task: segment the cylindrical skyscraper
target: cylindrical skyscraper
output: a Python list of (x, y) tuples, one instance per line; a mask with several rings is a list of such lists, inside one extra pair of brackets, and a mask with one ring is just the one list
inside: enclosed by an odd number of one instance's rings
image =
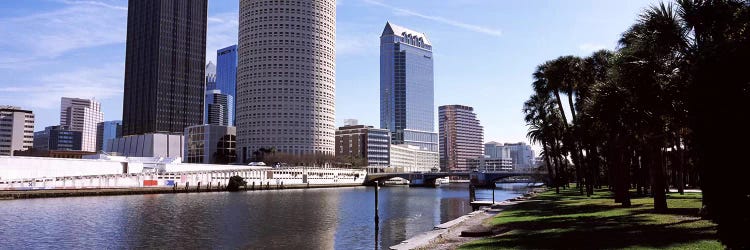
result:
[(335, 0), (308, 0), (288, 1), (242, 0), (240, 4), (239, 29), (239, 53), (237, 75), (237, 98), (236, 121), (238, 137), (238, 150), (241, 161), (248, 161), (253, 153), (262, 148), (268, 149), (275, 148), (277, 152), (296, 154), (334, 153), (335, 125), (335, 58), (336, 10)]

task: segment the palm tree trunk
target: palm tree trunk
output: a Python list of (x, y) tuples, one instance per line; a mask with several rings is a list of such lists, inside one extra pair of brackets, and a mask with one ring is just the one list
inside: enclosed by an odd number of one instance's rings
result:
[(564, 154), (560, 155), (561, 159), (562, 165), (565, 170), (563, 171), (566, 173), (564, 183), (565, 183), (565, 187), (566, 189), (570, 187), (569, 185), (571, 180), (572, 179), (570, 174), (568, 171), (570, 168)]
[(574, 108), (573, 97), (572, 91), (567, 94), (568, 98), (569, 106), (571, 112), (572, 122), (574, 124), (576, 124), (576, 113)]
[(649, 147), (650, 147), (648, 155), (649, 159), (649, 170), (651, 178), (651, 183), (654, 202), (654, 210), (657, 212), (666, 212), (668, 208), (666, 200), (665, 183), (665, 176), (662, 163), (662, 151), (658, 143), (650, 143)]
[(615, 187), (615, 202), (621, 203), (623, 207), (630, 207), (631, 205), (629, 190), (630, 186), (629, 181), (629, 171), (628, 164), (625, 164), (624, 160), (627, 150), (624, 150), (623, 145), (620, 145), (619, 135), (611, 135), (609, 140), (610, 152), (609, 152), (611, 160), (610, 162), (608, 158), (608, 163), (610, 163), (610, 167), (614, 168), (613, 175), (614, 173)]
[(679, 137), (678, 137), (675, 145), (677, 150), (676, 155), (676, 162), (677, 166), (676, 167), (677, 171), (676, 176), (677, 180), (676, 181), (677, 189), (680, 195), (684, 195), (684, 189), (685, 183), (684, 181), (685, 177), (684, 172), (685, 174), (684, 167), (684, 151), (681, 147), (680, 145), (681, 141)]
[(542, 139), (542, 144), (543, 150), (545, 153), (545, 162), (547, 166), (548, 175), (551, 182), (552, 186), (557, 186), (555, 183), (555, 175), (552, 168), (549, 157), (550, 151), (548, 151), (548, 148), (546, 139)]
[(555, 166), (556, 170), (555, 173), (555, 185), (556, 193), (560, 194), (559, 193), (559, 188), (562, 183), (561, 179), (564, 174), (561, 168), (562, 168), (558, 155), (557, 147), (557, 143), (553, 138), (552, 150), (553, 158), (555, 162)]
[(586, 176), (586, 193), (587, 197), (590, 197), (593, 193), (594, 186), (596, 181), (595, 180), (596, 171), (595, 167), (596, 165), (593, 161), (595, 160), (596, 154), (595, 149), (592, 150), (590, 145), (588, 145), (589, 150), (587, 152), (587, 156), (585, 160), (587, 161)]
[(558, 90), (555, 90), (553, 91), (556, 98), (556, 101), (563, 120), (563, 128), (567, 130), (568, 125), (567, 118), (565, 114), (564, 107), (563, 107), (559, 92)]

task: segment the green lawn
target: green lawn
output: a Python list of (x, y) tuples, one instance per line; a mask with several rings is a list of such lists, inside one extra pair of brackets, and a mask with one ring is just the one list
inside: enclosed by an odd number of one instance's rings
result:
[(552, 191), (545, 192), (528, 202), (511, 206), (490, 221), (490, 225), (505, 232), (498, 236), (470, 242), (460, 249), (620, 249), (724, 249), (717, 239), (715, 224), (697, 216), (701, 203), (701, 193), (668, 194), (669, 213), (663, 214), (653, 213), (652, 198), (632, 198), (632, 208), (622, 208), (615, 204), (609, 192), (604, 190), (589, 198), (577, 194), (576, 190), (569, 189), (557, 194)]

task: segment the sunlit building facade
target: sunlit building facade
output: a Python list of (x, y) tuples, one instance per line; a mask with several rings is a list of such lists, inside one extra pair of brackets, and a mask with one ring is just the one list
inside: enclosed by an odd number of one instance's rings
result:
[(336, 132), (336, 150), (335, 154), (338, 156), (348, 156), (362, 159), (369, 166), (385, 167), (389, 165), (390, 150), (390, 131), (383, 129), (378, 129), (371, 126), (359, 125), (339, 127)]
[(472, 107), (461, 105), (445, 105), (439, 107), (438, 115), (439, 119), (440, 163), (442, 171), (451, 172), (467, 172), (471, 170), (469, 160), (476, 159), (483, 156), (483, 129)]
[(254, 152), (261, 148), (274, 148), (279, 152), (302, 155), (315, 153), (334, 154), (335, 137), (336, 21), (336, 0), (298, 1), (276, 1), (240, 0), (236, 122), (238, 137), (238, 147), (241, 161), (248, 162)]
[(35, 120), (33, 112), (29, 110), (25, 110), (14, 106), (0, 106), (0, 155), (13, 155), (15, 151), (19, 150), (22, 151), (28, 150), (33, 146), (34, 136), (34, 128)]
[(82, 135), (81, 142), (81, 146), (80, 150), (90, 152), (97, 152), (99, 143), (97, 135), (98, 135), (97, 129), (99, 123), (103, 122), (104, 116), (101, 109), (101, 105), (98, 101), (91, 99), (87, 99), (62, 97), (61, 101), (60, 120), (60, 125), (64, 126), (73, 131), (80, 131)]

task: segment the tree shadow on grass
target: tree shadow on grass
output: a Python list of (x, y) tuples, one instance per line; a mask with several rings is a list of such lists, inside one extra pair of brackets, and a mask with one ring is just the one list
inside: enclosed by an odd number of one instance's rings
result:
[[(498, 227), (505, 229), (506, 233), (486, 240), (469, 243), (466, 247), (487, 248), (558, 249), (589, 249), (643, 247), (663, 248), (674, 245), (716, 239), (715, 225), (708, 223), (701, 223), (689, 225), (684, 224), (701, 221), (698, 217), (686, 218), (697, 215), (699, 208), (670, 208), (667, 213), (655, 214), (651, 205), (640, 203), (634, 204), (630, 208), (624, 209), (613, 203), (606, 203), (581, 196), (575, 197), (562, 194), (558, 196), (544, 196), (525, 203), (521, 203), (508, 208), (503, 213), (508, 212), (507, 221), (500, 217)], [(666, 219), (676, 222), (666, 223), (659, 219)], [(671, 214), (679, 217), (659, 217)], [(519, 220), (512, 220), (517, 216)], [(683, 197), (674, 197), (675, 200)]]
[[(533, 216), (538, 217), (557, 216), (561, 216), (585, 213), (593, 213), (609, 211), (618, 207), (594, 204), (572, 205), (568, 205), (559, 203), (555, 203), (539, 204), (539, 202), (528, 202), (515, 205), (518, 206), (506, 211), (513, 212), (517, 216)], [(642, 205), (635, 205), (632, 207), (639, 207)]]
[(692, 216), (698, 216), (699, 214), (700, 209), (698, 208), (667, 208), (669, 209), (665, 212), (657, 212), (652, 209), (648, 209), (631, 211), (630, 213), (633, 214), (658, 214), (671, 215)]
[(490, 241), (481, 241), (468, 244), (466, 247), (498, 248), (549, 249), (592, 249), (638, 247), (650, 247), (661, 248), (676, 244), (693, 242), (703, 240), (716, 239), (714, 226), (706, 226), (694, 228), (683, 228), (674, 226), (684, 223), (694, 222), (696, 220), (683, 221), (667, 224), (647, 224), (650, 220), (641, 216), (626, 215), (601, 218), (592, 216), (553, 218), (541, 219), (533, 221), (505, 223), (501, 226), (513, 229), (512, 233), (506, 233), (495, 237)]

